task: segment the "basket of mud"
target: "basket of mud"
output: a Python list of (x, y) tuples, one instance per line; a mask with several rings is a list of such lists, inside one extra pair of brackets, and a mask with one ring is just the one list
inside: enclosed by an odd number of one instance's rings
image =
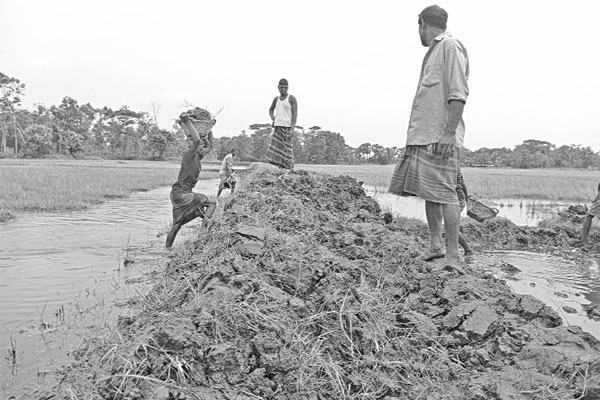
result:
[(177, 121), (183, 127), (182, 123), (186, 121), (191, 122), (196, 129), (201, 138), (206, 137), (209, 133), (214, 125), (214, 119), (210, 112), (206, 110), (196, 107), (196, 108), (186, 111), (182, 113)]
[(480, 222), (493, 218), (498, 214), (499, 210), (495, 208), (490, 207), (480, 201), (473, 195), (469, 195), (466, 200), (467, 215), (477, 221)]

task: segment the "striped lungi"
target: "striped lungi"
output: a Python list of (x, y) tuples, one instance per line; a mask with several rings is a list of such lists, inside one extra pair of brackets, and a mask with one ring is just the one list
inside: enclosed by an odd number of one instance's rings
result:
[(589, 215), (593, 216), (600, 217), (600, 192), (593, 201), (587, 213)]
[(458, 150), (448, 159), (443, 160), (440, 154), (433, 154), (433, 145), (409, 145), (395, 167), (388, 191), (394, 194), (402, 196), (417, 196), (427, 201), (442, 204), (459, 204), (456, 190), (458, 169)]
[(204, 207), (206, 207), (209, 200), (207, 196), (198, 193), (177, 191), (171, 191), (170, 197), (173, 207), (173, 225), (190, 219), (192, 216), (197, 217), (204, 217)]
[(276, 166), (283, 168), (292, 169), (294, 165), (293, 152), (293, 133), (291, 132), (289, 127), (276, 126), (273, 133), (267, 150), (264, 157), (266, 161)]

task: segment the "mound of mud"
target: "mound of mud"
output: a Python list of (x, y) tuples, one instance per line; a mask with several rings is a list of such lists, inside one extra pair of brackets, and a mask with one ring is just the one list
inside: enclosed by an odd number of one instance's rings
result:
[[(249, 177), (249, 183), (225, 205), (223, 213), (208, 230), (200, 230), (197, 239), (180, 250), (150, 293), (137, 301), (138, 310), (134, 317), (121, 319), (118, 327), (110, 336), (90, 336), (76, 353), (76, 364), (63, 372), (62, 383), (56, 392), (68, 398), (137, 399), (388, 399), (522, 399), (589, 398), (598, 392), (600, 343), (577, 327), (562, 327), (559, 315), (531, 296), (513, 294), (504, 283), (473, 268), (446, 271), (436, 264), (423, 263), (416, 258), (427, 246), (427, 227), (421, 223), (396, 221), (386, 225), (378, 205), (353, 178), (328, 176), (300, 171), (288, 173), (260, 171)], [(522, 231), (501, 221), (465, 227), (471, 237), (490, 235), (496, 240), (518, 241)]]

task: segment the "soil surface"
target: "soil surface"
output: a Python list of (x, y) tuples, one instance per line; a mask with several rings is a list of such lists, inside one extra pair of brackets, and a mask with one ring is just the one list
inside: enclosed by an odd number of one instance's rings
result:
[[(514, 294), (505, 283), (482, 271), (475, 260), (456, 269), (418, 259), (428, 246), (428, 227), (420, 221), (386, 216), (354, 179), (297, 171), (256, 170), (246, 180), (244, 188), (228, 200), (210, 226), (199, 231), (195, 240), (176, 249), (165, 271), (148, 294), (131, 300), (135, 317), (120, 318), (117, 328), (91, 332), (74, 356), (74, 365), (60, 372), (61, 383), (48, 394), (58, 399), (257, 399), (437, 399), (600, 399), (600, 341), (575, 326), (564, 327), (557, 313), (531, 296)], [(466, 220), (461, 229), (476, 250), (499, 248), (556, 252), (573, 257), (584, 257), (590, 249), (575, 249), (568, 243), (579, 236), (581, 210), (572, 210), (536, 228), (519, 227), (500, 217), (480, 224)], [(598, 240), (598, 232), (593, 230), (591, 240)]]

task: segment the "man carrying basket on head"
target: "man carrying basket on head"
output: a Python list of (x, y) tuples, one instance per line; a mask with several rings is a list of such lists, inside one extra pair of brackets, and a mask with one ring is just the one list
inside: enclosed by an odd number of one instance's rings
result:
[(167, 235), (166, 248), (171, 248), (177, 234), (182, 226), (198, 217), (204, 218), (203, 225), (212, 217), (216, 206), (216, 201), (209, 199), (206, 195), (191, 192), (197, 182), (201, 167), (201, 161), (205, 154), (211, 150), (212, 144), (212, 128), (216, 122), (207, 111), (197, 108), (190, 112), (183, 113), (178, 122), (186, 134), (192, 141), (190, 148), (184, 153), (177, 181), (173, 184), (170, 196), (173, 207), (173, 222), (172, 227)]
[(288, 94), (288, 81), (285, 79), (281, 79), (278, 84), (278, 88), (280, 95), (274, 98), (269, 109), (269, 114), (273, 122), (274, 130), (267, 150), (264, 157), (266, 161), (281, 168), (292, 170), (294, 165), (293, 152), (293, 135), (294, 129), (297, 119), (297, 101), (295, 97)]

